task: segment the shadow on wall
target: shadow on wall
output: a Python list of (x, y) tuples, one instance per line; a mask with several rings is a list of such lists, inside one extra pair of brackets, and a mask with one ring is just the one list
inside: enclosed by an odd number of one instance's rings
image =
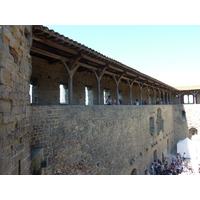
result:
[(177, 105), (174, 105), (173, 113), (174, 121), (174, 145), (172, 149), (175, 150), (172, 152), (177, 153), (177, 143), (181, 140), (186, 139), (184, 138), (189, 137), (189, 129), (190, 129), (188, 124), (190, 123), (194, 123), (191, 118), (190, 108), (194, 106), (192, 105), (188, 105), (181, 104)]

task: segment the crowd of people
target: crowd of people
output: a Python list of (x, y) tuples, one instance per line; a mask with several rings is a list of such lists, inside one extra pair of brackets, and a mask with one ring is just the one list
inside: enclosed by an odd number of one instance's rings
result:
[(187, 164), (186, 158), (186, 154), (184, 153), (182, 157), (181, 157), (180, 153), (177, 153), (176, 158), (173, 155), (171, 160), (168, 164), (168, 161), (162, 152), (162, 161), (158, 160), (153, 160), (155, 161), (151, 164), (149, 172), (146, 168), (145, 173), (145, 175), (197, 175), (194, 170), (190, 161)]
[(111, 95), (109, 95), (107, 100), (106, 101), (107, 105), (117, 105), (118, 104), (118, 105), (122, 104), (122, 102), (120, 98), (118, 101), (118, 103), (117, 103), (116, 99), (112, 100)]
[[(107, 105), (114, 105), (119, 104), (118, 105), (122, 104), (122, 102), (120, 98), (118, 101), (118, 102), (117, 104), (116, 99), (112, 100), (111, 95), (109, 95), (107, 100), (106, 101)], [(169, 101), (168, 103), (163, 103), (162, 101), (158, 101), (157, 100), (156, 105), (170, 105)], [(141, 104), (142, 105), (148, 105), (148, 104), (147, 100), (143, 100)], [(137, 98), (134, 104), (136, 105), (140, 105), (139, 101), (138, 100)]]

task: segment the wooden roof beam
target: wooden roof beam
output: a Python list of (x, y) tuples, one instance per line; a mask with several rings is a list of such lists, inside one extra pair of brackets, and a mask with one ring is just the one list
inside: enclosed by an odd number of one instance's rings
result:
[(69, 62), (71, 60), (65, 57), (61, 56), (60, 56), (56, 54), (51, 53), (44, 50), (33, 47), (31, 47), (31, 51), (35, 53), (36, 53), (47, 56), (51, 58), (53, 58), (61, 60), (61, 59), (67, 61), (65, 62)]

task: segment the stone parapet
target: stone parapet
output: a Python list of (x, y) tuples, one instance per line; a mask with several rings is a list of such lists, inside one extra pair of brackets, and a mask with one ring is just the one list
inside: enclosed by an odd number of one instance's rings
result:
[[(154, 156), (155, 149), (157, 152), (157, 156), (161, 159), (162, 151), (166, 156), (167, 152), (167, 140), (169, 140), (170, 147), (173, 140), (174, 133), (173, 124), (173, 106), (115, 106), (68, 106), (64, 105), (52, 106), (32, 106), (32, 122), (33, 126), (32, 139), (32, 148), (44, 147), (44, 158), (47, 162), (47, 166), (44, 170), (44, 174), (131, 174), (132, 168), (137, 168), (138, 174), (144, 174), (144, 169), (149, 168)], [(149, 129), (149, 117), (157, 118), (157, 111), (161, 107), (162, 115), (164, 122), (164, 130), (157, 135), (155, 130), (155, 134), (152, 136)], [(155, 129), (158, 127), (155, 122)]]

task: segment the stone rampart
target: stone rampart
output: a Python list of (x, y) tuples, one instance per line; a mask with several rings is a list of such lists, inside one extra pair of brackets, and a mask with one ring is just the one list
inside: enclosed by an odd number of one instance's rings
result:
[(200, 131), (200, 105), (198, 104), (186, 104), (182, 105), (178, 105), (174, 106), (174, 110), (173, 114), (174, 118), (174, 129), (175, 127), (174, 141), (175, 145), (180, 140), (182, 140), (189, 136), (189, 129), (194, 128), (197, 130), (197, 134), (199, 135)]
[[(47, 166), (44, 170), (44, 174), (131, 174), (132, 169), (137, 168), (137, 174), (144, 174), (144, 170), (149, 167), (154, 158), (154, 152), (157, 151), (157, 157), (161, 159), (162, 151), (166, 156), (167, 152), (167, 139), (169, 143), (169, 148), (171, 148), (171, 143), (173, 139), (174, 130), (173, 125), (173, 106), (168, 105), (162, 106), (109, 106), (68, 106), (64, 105), (50, 106), (32, 106), (32, 122), (33, 126), (32, 139), (32, 148), (44, 147), (44, 158), (47, 162)], [(159, 107), (161, 110), (161, 118), (164, 125), (162, 130), (157, 135), (157, 130), (159, 126), (158, 113)], [(150, 117), (154, 117), (154, 132), (152, 136), (150, 133), (149, 121)]]

